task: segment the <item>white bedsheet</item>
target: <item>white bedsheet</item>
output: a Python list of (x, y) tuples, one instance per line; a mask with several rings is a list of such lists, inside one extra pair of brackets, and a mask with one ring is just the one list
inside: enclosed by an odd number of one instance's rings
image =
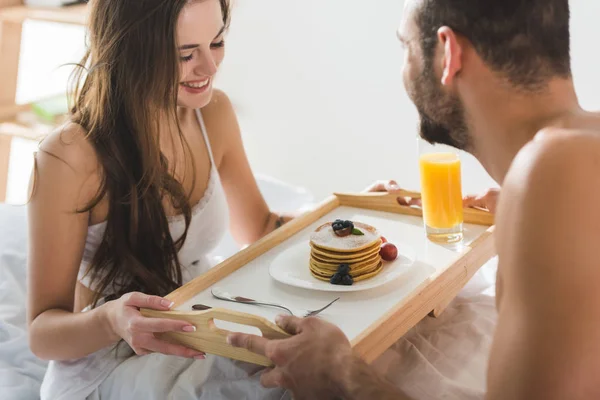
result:
[(484, 399), (488, 358), (497, 317), (495, 306), (495, 281), (498, 258), (494, 258), (478, 272), (439, 318), (427, 318), (422, 321), (382, 355), (374, 364), (375, 368), (415, 400), (476, 400)]
[[(492, 289), (495, 264), (491, 263), (482, 270), (439, 319), (428, 318), (421, 322), (375, 362), (374, 367), (416, 400), (475, 400), (484, 398), (485, 378), (487, 359), (495, 322), (494, 298), (484, 293)], [(152, 400), (171, 399), (186, 400), (227, 400), (240, 399), (291, 400), (290, 394), (278, 389), (263, 389), (259, 383), (260, 375), (256, 366), (209, 355), (206, 360), (189, 360), (157, 354), (147, 356), (130, 358), (114, 370), (99, 388), (88, 400), (137, 398)]]
[[(487, 359), (496, 318), (494, 303), (495, 261), (492, 261), (478, 273), (439, 319), (426, 318), (375, 362), (374, 366), (416, 400), (459, 400), (483, 399)], [(25, 307), (25, 263), (26, 257), (25, 208), (0, 205), (0, 399), (37, 399), (46, 364), (31, 354), (27, 345)], [(211, 372), (210, 383), (202, 388), (198, 386), (204, 368), (184, 368), (170, 394), (175, 398), (246, 399), (280, 399), (280, 391), (263, 391), (257, 384), (258, 376), (245, 377), (247, 366), (237, 366), (226, 360), (216, 360), (215, 365), (222, 365)], [(259, 184), (272, 208), (289, 211), (308, 205), (313, 198), (306, 192), (263, 178)], [(237, 249), (229, 237), (220, 248), (220, 254), (227, 256)], [(139, 384), (148, 386), (152, 375), (134, 374)], [(225, 384), (223, 378), (233, 372), (239, 380)], [(113, 387), (113, 393), (125, 393), (127, 388)]]
[(0, 399), (34, 399), (39, 398), (39, 387), (45, 371), (47, 363), (36, 358), (29, 350), (26, 331), (25, 296), (25, 262), (26, 258), (25, 211), (24, 207), (9, 206), (0, 204)]

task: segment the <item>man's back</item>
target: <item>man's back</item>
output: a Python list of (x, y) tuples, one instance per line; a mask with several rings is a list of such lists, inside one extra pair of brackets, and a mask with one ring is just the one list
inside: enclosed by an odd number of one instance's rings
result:
[(545, 128), (518, 153), (505, 179), (497, 216), (497, 249), (500, 256), (497, 290), (499, 321), (491, 356), (489, 374), (489, 393), (495, 393), (504, 399), (519, 398), (568, 399), (600, 398), (596, 374), (600, 369), (600, 292), (597, 286), (600, 281), (600, 115), (583, 113), (561, 119), (560, 128)]

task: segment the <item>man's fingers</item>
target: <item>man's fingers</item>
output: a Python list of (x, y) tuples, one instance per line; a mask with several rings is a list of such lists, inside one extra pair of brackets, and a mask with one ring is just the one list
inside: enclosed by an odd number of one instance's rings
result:
[(293, 335), (300, 333), (300, 326), (303, 320), (303, 319), (293, 316), (285, 315), (281, 315), (276, 318), (277, 325), (285, 331)]
[(264, 338), (259, 336), (239, 333), (231, 333), (227, 338), (227, 342), (231, 345), (235, 347), (244, 348), (254, 353), (265, 356), (265, 351), (268, 340)]
[(498, 198), (500, 191), (499, 189), (490, 189), (483, 195), (476, 196), (474, 195), (465, 196), (463, 200), (463, 206), (473, 208), (480, 208), (489, 210), (491, 213), (495, 213), (497, 204)]
[(488, 209), (488, 203), (484, 197), (478, 196), (466, 196), (463, 200), (463, 207), (470, 208), (477, 208)]
[(282, 371), (277, 368), (273, 369), (268, 369), (263, 372), (260, 379), (261, 385), (267, 388), (273, 388), (282, 387), (284, 382), (283, 375)]

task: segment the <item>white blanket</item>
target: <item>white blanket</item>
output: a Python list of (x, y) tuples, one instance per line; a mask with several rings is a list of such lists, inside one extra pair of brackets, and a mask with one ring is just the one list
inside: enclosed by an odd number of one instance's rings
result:
[[(492, 262), (477, 274), (461, 294), (438, 319), (426, 318), (387, 351), (374, 363), (374, 367), (415, 400), (475, 400), (484, 398), (486, 365), (496, 316), (493, 296), (487, 294), (493, 287), (495, 263)], [(222, 400), (245, 399), (283, 400), (291, 399), (290, 394), (277, 389), (266, 390), (259, 385), (260, 367), (213, 356), (201, 361), (189, 360), (157, 354), (130, 358), (118, 367), (88, 400), (138, 398), (156, 400), (171, 398), (181, 400)]]
[(497, 317), (495, 306), (495, 283), (497, 259), (493, 259), (478, 272), (439, 318), (427, 318), (422, 321), (382, 355), (374, 364), (375, 368), (415, 400), (473, 400), (485, 398), (486, 377), (488, 358)]
[[(486, 364), (496, 317), (493, 294), (495, 278), (495, 262), (491, 262), (479, 272), (439, 319), (426, 318), (376, 361), (374, 366), (416, 400), (459, 399), (463, 400), (482, 399), (485, 381)], [(0, 398), (15, 399), (37, 399), (46, 364), (31, 353), (27, 345), (25, 307), (25, 263), (26, 257), (25, 208), (0, 205)], [(211, 356), (206, 363), (181, 360), (173, 364), (157, 362), (161, 355), (153, 355), (149, 357), (135, 358), (118, 368), (118, 373), (127, 374), (128, 379), (114, 379), (115, 373), (109, 379), (111, 385), (105, 385), (95, 396), (110, 394), (122, 399), (135, 386), (136, 398), (145, 387), (148, 393), (153, 393), (151, 382), (157, 379), (170, 380), (168, 396), (179, 399), (272, 399), (288, 398), (280, 391), (267, 391), (259, 387), (254, 367)], [(289, 211), (307, 204), (311, 199), (307, 193), (267, 180), (261, 180), (261, 188), (271, 205), (275, 203), (278, 209)], [(236, 249), (230, 239), (221, 247), (221, 255), (228, 256)], [(158, 364), (165, 365), (165, 370), (157, 371), (150, 366)], [(214, 367), (207, 369), (209, 363)]]
[(26, 329), (25, 265), (26, 259), (25, 208), (10, 206), (0, 204), (0, 397), (8, 399), (39, 399), (39, 388), (46, 369), (46, 362), (37, 359), (29, 350)]

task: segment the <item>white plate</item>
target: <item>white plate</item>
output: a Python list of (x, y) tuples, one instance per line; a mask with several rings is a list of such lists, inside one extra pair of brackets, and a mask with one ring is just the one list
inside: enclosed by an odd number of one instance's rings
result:
[(416, 256), (414, 249), (408, 245), (394, 242), (398, 249), (398, 258), (392, 262), (384, 262), (383, 269), (379, 274), (372, 278), (357, 282), (350, 286), (334, 285), (328, 282), (319, 280), (312, 276), (309, 269), (310, 249), (308, 242), (304, 242), (295, 245), (278, 254), (271, 264), (269, 270), (270, 275), (276, 280), (282, 283), (298, 287), (315, 290), (337, 292), (348, 292), (366, 290), (381, 286), (400, 277), (415, 262)]

